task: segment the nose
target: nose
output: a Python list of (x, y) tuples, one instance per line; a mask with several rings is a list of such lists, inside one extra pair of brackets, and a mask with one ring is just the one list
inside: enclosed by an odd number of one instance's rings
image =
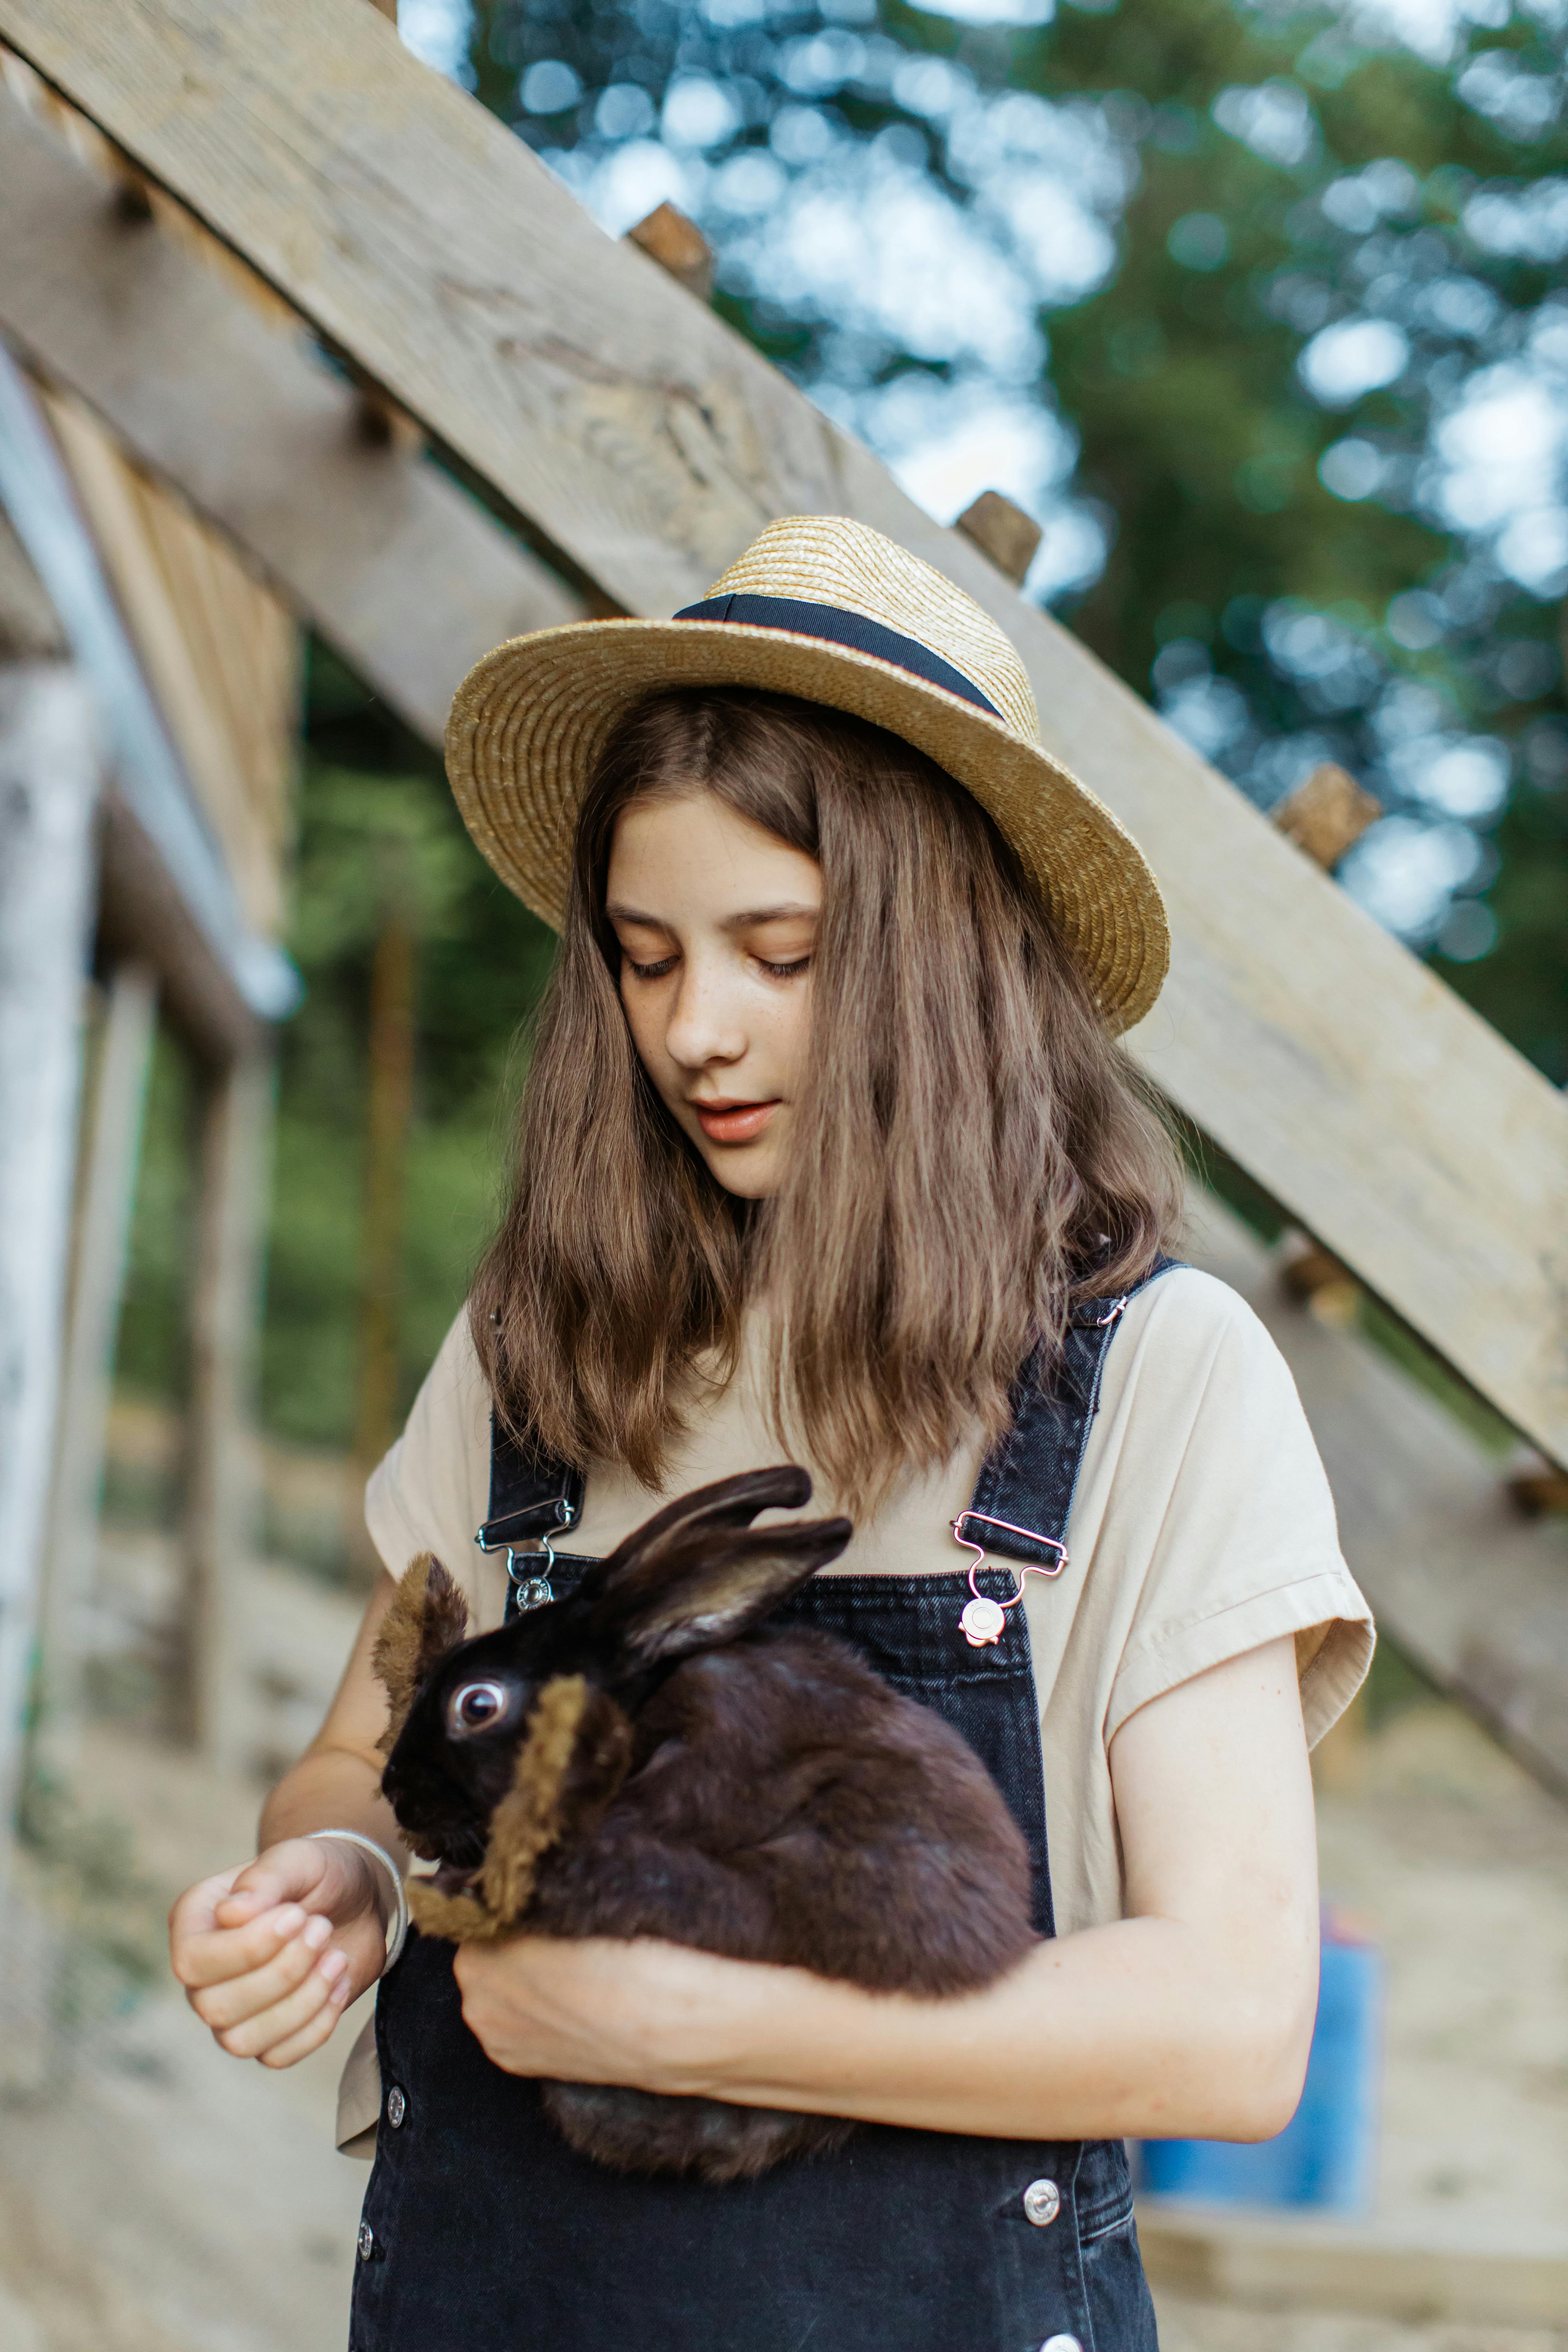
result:
[(679, 1066), (697, 1073), (714, 1065), (731, 1066), (744, 1057), (750, 1041), (734, 993), (721, 968), (705, 959), (689, 955), (683, 967), (669, 1011), (665, 1043), (672, 1060)]

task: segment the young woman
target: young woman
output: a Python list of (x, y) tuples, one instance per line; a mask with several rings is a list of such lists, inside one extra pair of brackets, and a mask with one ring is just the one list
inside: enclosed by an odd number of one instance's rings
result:
[[(1121, 2144), (1127, 2135), (1259, 2138), (1283, 2127), (1298, 2098), (1314, 2012), (1317, 1927), (1308, 1746), (1353, 1694), (1371, 1653), (1368, 1614), (1339, 1557), (1330, 1497), (1286, 1368), (1238, 1298), (1164, 1256), (1181, 1202), (1177, 1162), (1112, 1034), (1149, 1010), (1165, 965), (1163, 911), (1143, 859), (1104, 809), (1041, 750), (1023, 666), (990, 620), (942, 577), (862, 526), (806, 518), (772, 527), (703, 604), (668, 623), (588, 623), (499, 648), (458, 694), (448, 746), (455, 790), (486, 856), (563, 939), (524, 1095), (513, 1204), (366, 1505), (386, 1570), (323, 1732), (268, 1802), (258, 1860), (189, 1890), (172, 1916), (175, 1972), (226, 2050), (284, 2067), (324, 2042), (347, 2000), (382, 1974), (405, 1857), (379, 1786), (384, 1705), (367, 1662), (395, 1576), (428, 1549), (465, 1584), (476, 1628), (536, 1604), (675, 1493), (784, 1457), (812, 1468), (817, 1508), (855, 1517), (855, 1542), (789, 1609), (840, 1633), (961, 1728), (994, 1771), (1032, 1850), (1039, 1944), (1014, 1974), (979, 1996), (922, 2002), (652, 1942), (448, 1947), (415, 1938), (385, 1969), (374, 2061), (350, 2065), (343, 2133), (380, 2124), (355, 2294), (354, 2352), (575, 2352), (635, 2342), (642, 2352), (1142, 2352), (1155, 2342)], [(730, 2187), (614, 2175), (571, 2153), (542, 2119), (534, 2083), (553, 2076), (861, 2118), (843, 2150)]]

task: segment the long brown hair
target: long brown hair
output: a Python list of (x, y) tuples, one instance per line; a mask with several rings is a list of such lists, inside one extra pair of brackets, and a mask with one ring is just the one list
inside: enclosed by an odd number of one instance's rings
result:
[[(734, 1370), (747, 1299), (768, 1298), (773, 1420), (783, 1441), (805, 1451), (852, 1510), (873, 1507), (902, 1466), (933, 1467), (981, 1428), (989, 1441), (1006, 1426), (1008, 1388), (1036, 1341), (1056, 1350), (1074, 1297), (1121, 1291), (1144, 1274), (1180, 1213), (1179, 1163), (1144, 1085), (1107, 1031), (1046, 913), (986, 814), (922, 754), (877, 727), (795, 698), (752, 690), (695, 688), (643, 702), (616, 731), (584, 801), (561, 953), (542, 1007), (521, 1110), (514, 1195), (472, 1292), (472, 1333), (495, 1399), (512, 1427), (568, 1463), (616, 1459), (654, 1486), (699, 1375), (722, 1381)], [(725, 1192), (665, 1110), (636, 1055), (618, 996), (620, 949), (603, 910), (615, 824), (630, 804), (705, 790), (822, 866), (825, 906), (814, 961), (811, 1065), (783, 1191), (768, 1202), (744, 1203)]]

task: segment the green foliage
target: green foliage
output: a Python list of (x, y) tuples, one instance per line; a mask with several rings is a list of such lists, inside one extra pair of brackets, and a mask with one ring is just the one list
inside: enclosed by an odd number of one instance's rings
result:
[(279, 1118), (262, 1372), (266, 1423), (284, 1437), (347, 1444), (354, 1423), (370, 968), (377, 937), (394, 908), (410, 920), (416, 940), (416, 1096), (407, 1168), (401, 1354), (405, 1406), (459, 1304), (496, 1212), (505, 1122), (501, 1106), (516, 1032), (536, 999), (550, 958), (550, 936), (500, 885), (467, 836), (437, 764), (319, 646), (313, 652), (290, 948), (306, 982), (305, 1004), (282, 1034)]
[[(1244, 0), (1122, 0), (1058, 7), (1045, 25), (969, 24), (889, 0), (483, 0), (475, 12), (473, 84), (616, 228), (669, 192), (698, 215), (717, 248), (721, 308), (834, 414), (874, 441), (925, 497), (944, 479), (950, 513), (989, 479), (1026, 499), (1048, 526), (1034, 582), (1103, 657), (1258, 801), (1269, 805), (1323, 758), (1341, 760), (1381, 795), (1392, 817), (1350, 861), (1346, 881), (1557, 1079), (1568, 1078), (1561, 919), (1568, 890), (1552, 791), (1568, 758), (1552, 602), (1563, 591), (1548, 542), (1568, 521), (1549, 452), (1520, 521), (1453, 488), (1468, 402), (1537, 392), (1568, 418), (1568, 308), (1558, 289), (1568, 236), (1560, 0), (1497, 0), (1457, 17), (1450, 53), (1423, 55), (1337, 8)], [(969, 468), (931, 463), (969, 428), (977, 443)], [(1033, 412), (1036, 457), (1008, 454)], [(1490, 443), (1516, 428), (1500, 409)]]
[[(303, 1005), (279, 1034), (280, 1069), (259, 1387), (265, 1425), (291, 1441), (346, 1445), (355, 1419), (370, 970), (377, 936), (394, 908), (409, 919), (416, 939), (416, 1075), (415, 1124), (409, 1143), (400, 1346), (405, 1408), (458, 1307), (498, 1209), (517, 1033), (536, 1000), (552, 952), (550, 936), (499, 883), (465, 833), (435, 755), (409, 736), (324, 648), (312, 647), (289, 948), (306, 983)], [(177, 1041), (162, 1034), (156, 1054), (116, 1371), (123, 1384), (176, 1397), (185, 1386), (185, 1322), (192, 1209), (192, 1075)]]
[(73, 1793), (44, 1775), (33, 1774), (24, 1786), (17, 1819), (20, 1846), (29, 1864), (29, 1890), (61, 1936), (48, 1992), (50, 2023), (68, 2037), (132, 2007), (163, 1977), (167, 1958), (163, 1901), (140, 1864), (132, 1833), (123, 1821), (85, 1809)]
[[(1381, 794), (1392, 814), (1348, 863), (1346, 881), (1555, 1080), (1568, 1079), (1568, 745), (1549, 563), (1507, 553), (1506, 518), (1453, 507), (1447, 436), (1476, 394), (1568, 383), (1568, 135), (1562, 118), (1559, 0), (1477, 0), (1447, 57), (1424, 57), (1336, 8), (1233, 0), (1064, 0), (1046, 25), (974, 24), (884, 0), (477, 0), (468, 81), (617, 231), (668, 194), (700, 218), (719, 254), (719, 309), (947, 514), (993, 481), (1039, 512), (1047, 536), (1031, 587), (1249, 794), (1268, 805), (1321, 758), (1339, 758)], [(550, 944), (468, 843), (431, 754), (320, 647), (313, 652), (293, 949), (309, 992), (284, 1037), (264, 1371), (267, 1419), (288, 1436), (343, 1443), (353, 1429), (370, 959), (389, 907), (405, 908), (418, 933), (418, 1106), (409, 1157), (402, 1349), (407, 1392), (457, 1306), (495, 1209), (512, 1041), (545, 971)], [(180, 1381), (188, 1087), (174, 1055), (159, 1052), (121, 1366), (154, 1387)], [(1265, 1230), (1276, 1213), (1231, 1170), (1230, 1197)], [(970, 435), (963, 465), (931, 465)]]
[(116, 1378), (127, 1388), (157, 1396), (184, 1394), (188, 1372), (186, 1307), (194, 1196), (193, 1079), (186, 1057), (165, 1029), (155, 1039), (116, 1353)]

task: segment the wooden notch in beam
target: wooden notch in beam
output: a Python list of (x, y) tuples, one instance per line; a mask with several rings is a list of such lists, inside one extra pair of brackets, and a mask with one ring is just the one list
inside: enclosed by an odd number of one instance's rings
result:
[(1331, 871), (1383, 813), (1382, 803), (1338, 764), (1325, 761), (1313, 769), (1308, 777), (1269, 812), (1276, 827), (1324, 870)]
[(659, 264), (666, 273), (704, 302), (711, 299), (714, 281), (714, 254), (699, 227), (678, 207), (666, 200), (626, 233), (629, 241)]
[(666, 614), (699, 597), (768, 519), (789, 512), (849, 513), (881, 529), (945, 571), (1010, 631), (1029, 667), (1047, 744), (1100, 793), (1151, 855), (1172, 917), (1174, 961), (1165, 998), (1131, 1040), (1142, 1066), (1176, 1105), (1553, 1459), (1568, 1456), (1568, 1103), (1047, 615), (1020, 600), (965, 536), (942, 530), (900, 492), (886, 472), (726, 326), (601, 232), (508, 129), (389, 39), (361, 0), (148, 0), (107, 12), (94, 0), (0, 0), (0, 34), (262, 276), (611, 601), (630, 613)]
[(1043, 537), (1041, 526), (1021, 508), (1002, 493), (993, 489), (983, 492), (957, 519), (954, 526), (986, 554), (1006, 579), (1021, 589)]

